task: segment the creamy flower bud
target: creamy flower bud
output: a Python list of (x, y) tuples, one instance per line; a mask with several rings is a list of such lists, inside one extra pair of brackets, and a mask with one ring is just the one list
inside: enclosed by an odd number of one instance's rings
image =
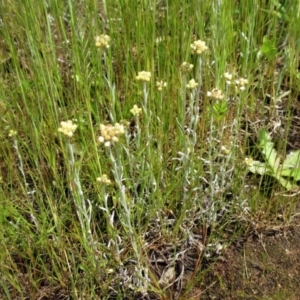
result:
[(224, 99), (224, 96), (221, 90), (217, 89), (213, 89), (211, 92), (207, 92), (207, 96), (211, 98), (216, 100), (220, 100)]
[(205, 43), (204, 41), (198, 40), (196, 41), (194, 41), (190, 46), (192, 53), (195, 53), (199, 55), (208, 50), (208, 48)]
[(110, 124), (104, 125), (105, 124), (100, 124), (100, 136), (97, 138), (99, 142), (104, 144), (104, 146), (108, 147), (112, 144), (110, 143), (118, 142), (119, 140), (119, 136), (123, 135), (125, 132), (125, 130), (124, 125), (117, 123), (114, 126)]
[(100, 36), (96, 36), (95, 39), (95, 46), (99, 48), (107, 49), (111, 46), (109, 44), (110, 40), (110, 37), (107, 35), (101, 34)]
[(59, 124), (62, 126), (58, 128), (58, 131), (65, 135), (69, 137), (72, 137), (77, 127), (77, 125), (75, 124), (70, 120), (66, 121), (63, 121)]
[(98, 176), (96, 180), (101, 183), (105, 185), (111, 185), (112, 183), (112, 182), (108, 177), (106, 174), (104, 174), (100, 177), (99, 178)]
[(227, 80), (231, 81), (233, 77), (233, 75), (231, 73), (227, 72), (224, 73), (224, 78)]
[(145, 82), (149, 82), (151, 78), (151, 73), (146, 71), (142, 71), (138, 73), (138, 76), (136, 76), (136, 80)]
[(180, 67), (180, 68), (183, 74), (184, 73), (190, 73), (192, 70), (194, 66), (193, 65), (186, 62), (183, 62)]
[(8, 136), (11, 137), (15, 137), (17, 135), (17, 131), (13, 130), (10, 130)]
[(246, 157), (244, 160), (245, 164), (249, 166), (253, 166), (253, 162), (254, 164), (253, 159), (254, 158), (249, 157), (251, 158)]
[(157, 83), (156, 81), (156, 86), (159, 91), (160, 91), (165, 87), (167, 86), (167, 83), (162, 81), (158, 81)]
[(198, 85), (198, 83), (193, 79), (192, 78), (186, 86), (188, 89), (193, 89), (197, 87)]
[(136, 105), (134, 105), (132, 109), (130, 111), (134, 116), (138, 116), (142, 113), (142, 109), (140, 108)]

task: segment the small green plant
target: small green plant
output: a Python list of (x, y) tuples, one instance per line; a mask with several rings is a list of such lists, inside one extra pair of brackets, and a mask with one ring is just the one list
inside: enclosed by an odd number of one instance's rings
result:
[(280, 184), (288, 190), (292, 189), (297, 188), (296, 181), (300, 180), (300, 150), (293, 151), (286, 156), (285, 160), (281, 163), (281, 159), (277, 152), (274, 148), (274, 144), (270, 136), (265, 129), (260, 129), (258, 135), (259, 145), (259, 149), (264, 156), (265, 162), (258, 161), (251, 158), (246, 158), (245, 161), (248, 166), (248, 168), (251, 172), (263, 175), (269, 175), (274, 177), (278, 180)]
[(225, 117), (228, 111), (227, 102), (226, 100), (217, 100), (213, 105), (213, 115), (215, 119), (215, 120), (220, 121)]
[(270, 39), (266, 36), (264, 36), (263, 39), (263, 43), (260, 49), (261, 54), (263, 54), (267, 59), (272, 60), (276, 57), (277, 53), (277, 48), (275, 43), (275, 39)]

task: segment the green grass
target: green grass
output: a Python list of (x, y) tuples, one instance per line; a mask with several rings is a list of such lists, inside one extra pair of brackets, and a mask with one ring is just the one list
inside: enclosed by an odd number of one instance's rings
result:
[[(184, 278), (183, 266), (193, 272), (188, 289), (201, 283), (201, 262), (215, 255), (218, 244), (224, 247), (243, 234), (253, 222), (273, 222), (280, 212), (287, 221), (292, 214), (297, 197), (284, 198), (284, 189), (278, 184), (246, 173), (245, 156), (258, 155), (250, 141), (255, 141), (257, 130), (263, 127), (272, 132), (279, 110), (266, 98), (276, 99), (282, 92), (291, 91), (283, 100), (288, 117), (299, 96), (299, 28), (300, 6), (296, 2), (278, 1), (124, 1), (25, 1), (0, 3), (0, 67), (1, 155), (0, 248), (0, 294), (3, 299), (49, 299), (64, 295), (70, 299), (132, 299), (145, 292), (159, 299), (173, 299), (176, 289), (160, 285), (162, 271), (175, 264), (178, 269), (167, 285)], [(124, 123), (125, 133), (118, 142), (108, 148), (98, 143), (100, 124)], [(225, 83), (224, 72), (230, 72), (249, 80), (245, 90), (237, 93)], [(72, 120), (78, 126), (71, 139), (58, 132), (60, 121)], [(277, 50), (275, 58), (259, 53), (265, 37), (274, 40)], [(209, 49), (199, 56), (191, 53), (190, 44), (199, 39), (204, 40)], [(94, 38), (105, 33), (111, 38), (109, 49), (96, 48)], [(221, 89), (225, 97), (219, 103), (206, 95), (215, 88)], [(136, 80), (138, 71), (151, 71), (151, 82), (143, 83)], [(179, 68), (185, 60), (195, 67), (185, 75)], [(113, 185), (105, 186), (96, 180), (106, 173)], [(142, 109), (142, 115), (135, 117), (129, 112), (135, 104)], [(193, 78), (200, 84), (193, 90), (186, 89), (186, 83)], [(156, 89), (156, 81), (167, 81), (167, 85), (161, 92)], [(280, 151), (285, 154), (287, 135), (286, 129)], [(280, 119), (287, 130), (291, 125), (290, 118)], [(16, 136), (9, 137), (10, 130), (18, 131)], [(184, 300), (185, 291), (176, 288)]]

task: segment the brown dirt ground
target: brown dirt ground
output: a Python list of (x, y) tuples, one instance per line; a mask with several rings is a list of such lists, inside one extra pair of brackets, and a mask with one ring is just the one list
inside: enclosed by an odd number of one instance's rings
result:
[(275, 231), (274, 230), (253, 236), (241, 245), (234, 245), (224, 251), (222, 260), (216, 263), (206, 279), (207, 287), (202, 286), (202, 292), (197, 299), (226, 299), (230, 300), (249, 299), (276, 299), (295, 300), (300, 299), (300, 227), (299, 225), (292, 228)]

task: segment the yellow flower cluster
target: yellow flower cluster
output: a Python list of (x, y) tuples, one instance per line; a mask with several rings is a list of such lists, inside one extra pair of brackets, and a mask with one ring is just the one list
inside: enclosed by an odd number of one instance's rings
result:
[(235, 79), (235, 84), (238, 89), (239, 87), (239, 90), (244, 91), (245, 89), (245, 85), (248, 84), (248, 80), (241, 77), (242, 78), (237, 79), (236, 81)]
[(142, 113), (142, 109), (140, 108), (136, 105), (134, 105), (132, 109), (130, 111), (133, 115), (137, 117)]
[(193, 79), (192, 78), (186, 86), (188, 89), (193, 89), (197, 87), (198, 85), (198, 83)]
[(63, 121), (59, 124), (62, 126), (58, 128), (58, 132), (60, 132), (68, 137), (72, 137), (74, 133), (77, 128), (77, 125), (75, 124), (70, 120), (66, 121)]
[(197, 53), (195, 54), (199, 55), (208, 50), (208, 48), (205, 43), (204, 41), (198, 40), (196, 41), (194, 41), (190, 46), (192, 54), (193, 53)]
[[(239, 79), (234, 80), (234, 81), (236, 92), (238, 92), (238, 90), (244, 91), (245, 89), (245, 85), (249, 84), (248, 83), (248, 80), (244, 78), (240, 77)], [(230, 85), (232, 84), (233, 75), (231, 73), (227, 72), (224, 73), (224, 77), (225, 79), (227, 84)]]
[(226, 81), (226, 83), (230, 85), (232, 80), (233, 76), (231, 73), (227, 72), (225, 72), (224, 75), (224, 77)]
[(192, 70), (194, 66), (192, 65), (194, 64), (190, 64), (187, 62), (183, 62), (180, 67), (181, 71), (186, 74), (186, 73), (190, 73)]
[(251, 158), (246, 157), (244, 160), (244, 163), (248, 166), (253, 166), (254, 163), (253, 158), (249, 157)]
[(104, 174), (100, 177), (97, 177), (97, 182), (99, 182), (105, 185), (111, 185), (112, 183), (112, 182), (108, 177), (106, 174)]
[(15, 137), (17, 135), (17, 131), (13, 130), (10, 130), (8, 136), (11, 137)]
[(156, 81), (156, 86), (159, 91), (160, 91), (165, 87), (167, 86), (167, 83), (162, 81), (158, 81), (157, 83)]
[(142, 71), (138, 73), (138, 76), (136, 76), (136, 80), (145, 82), (149, 82), (151, 78), (151, 72), (143, 71)]
[(225, 155), (229, 155), (231, 151), (225, 146), (223, 144), (221, 147), (221, 153)]
[(100, 143), (104, 143), (105, 146), (108, 147), (112, 144), (110, 143), (118, 142), (119, 140), (119, 136), (123, 135), (125, 132), (124, 126), (118, 123), (117, 122), (114, 126), (110, 124), (106, 125), (102, 124), (100, 124), (100, 137), (99, 135), (98, 140)]
[(218, 89), (214, 89), (210, 92), (207, 92), (207, 96), (215, 100), (222, 100), (224, 99), (224, 95), (222, 91)]
[(109, 43), (111, 39), (110, 38), (108, 35), (101, 34), (100, 36), (96, 36), (95, 39), (95, 46), (99, 48), (108, 49), (110, 47)]

